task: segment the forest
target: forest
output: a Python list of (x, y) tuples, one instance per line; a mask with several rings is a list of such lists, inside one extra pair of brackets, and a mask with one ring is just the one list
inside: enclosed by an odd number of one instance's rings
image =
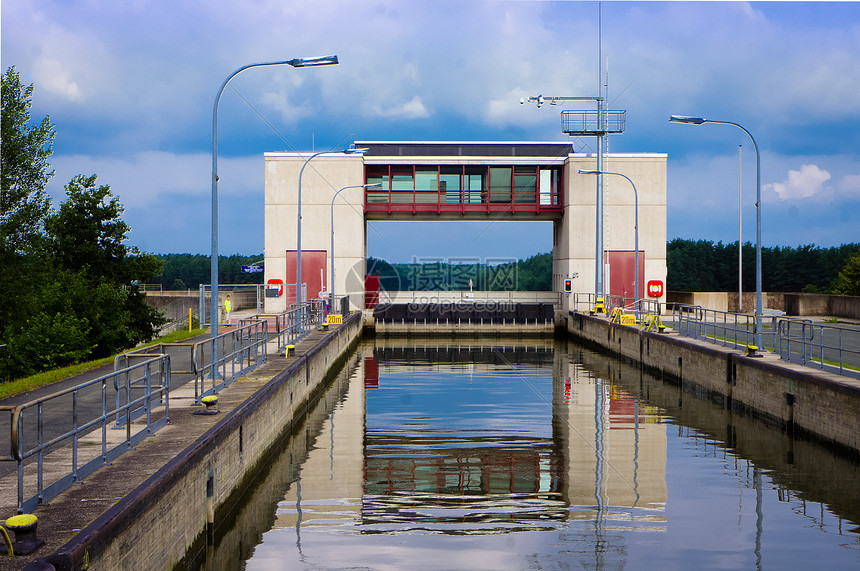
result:
[[(796, 248), (780, 247), (762, 247), (762, 290), (771, 292), (848, 293), (839, 284), (840, 273), (845, 269), (853, 255), (860, 255), (860, 242), (835, 247), (823, 248), (813, 245), (804, 245)], [(739, 263), (738, 242), (726, 244), (702, 240), (675, 239), (667, 243), (667, 289), (673, 291), (738, 291), (738, 267)], [(748, 241), (742, 248), (742, 278), (744, 291), (755, 291), (755, 246)]]

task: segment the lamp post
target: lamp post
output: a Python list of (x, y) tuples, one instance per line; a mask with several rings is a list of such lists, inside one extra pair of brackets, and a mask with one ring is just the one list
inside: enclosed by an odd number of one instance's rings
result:
[[(312, 159), (323, 154), (329, 153), (332, 151), (322, 151), (313, 154), (306, 159), (300, 171), (298, 184), (297, 207), (297, 229), (296, 284), (296, 303), (301, 305), (302, 301), (301, 290), (302, 283), (301, 279), (302, 255), (302, 246), (301, 213), (302, 203), (301, 199), (302, 179), (303, 171)], [(363, 148), (355, 148), (353, 147), (337, 152), (345, 154), (364, 153), (369, 149)]]
[(635, 265), (634, 276), (634, 310), (637, 321), (639, 314), (639, 302), (638, 297), (640, 288), (639, 287), (640, 280), (639, 269), (639, 250), (638, 207), (638, 193), (634, 183), (628, 176), (621, 173), (595, 170), (586, 170), (580, 169), (578, 174), (611, 175), (620, 176), (628, 180), (633, 188), (634, 194), (634, 242), (635, 254), (634, 261)]
[(331, 283), (330, 294), (330, 298), (334, 303), (335, 281), (334, 247), (335, 246), (334, 217), (334, 204), (335, 200), (340, 193), (345, 190), (355, 188), (370, 188), (381, 187), (381, 183), (373, 183), (369, 184), (345, 186), (334, 193), (331, 203), (331, 242), (330, 255), (331, 259), (330, 264), (330, 277)]
[(213, 111), (212, 146), (212, 180), (211, 203), (211, 292), (210, 315), (210, 331), (212, 339), (218, 335), (219, 308), (218, 291), (219, 268), (218, 233), (218, 199), (217, 150), (217, 126), (218, 108), (221, 96), (225, 88), (232, 78), (248, 68), (281, 65), (289, 65), (296, 68), (331, 65), (338, 64), (338, 59), (336, 55), (311, 58), (299, 58), (288, 60), (248, 64), (237, 69), (225, 79), (218, 91), (214, 102)]
[(722, 124), (735, 126), (745, 132), (751, 140), (756, 154), (756, 267), (756, 299), (755, 322), (755, 346), (762, 348), (762, 312), (763, 308), (762, 299), (761, 219), (761, 197), (760, 164), (760, 153), (755, 140), (752, 135), (746, 128), (735, 122), (714, 120), (696, 117), (671, 115), (669, 122), (699, 125), (706, 123)]
[[(539, 109), (547, 102), (551, 105), (555, 105), (559, 102), (574, 101), (594, 101), (597, 105), (597, 130), (589, 129), (577, 130), (576, 135), (595, 135), (597, 139), (597, 170), (595, 209), (596, 219), (595, 264), (595, 303), (601, 303), (605, 293), (604, 272), (603, 190), (603, 179), (600, 174), (603, 170), (604, 148), (604, 140), (607, 135), (606, 114), (604, 107), (604, 97), (586, 97), (576, 96), (554, 97), (538, 95), (520, 99), (521, 104), (534, 102)], [(571, 135), (575, 133), (571, 131), (564, 131)]]

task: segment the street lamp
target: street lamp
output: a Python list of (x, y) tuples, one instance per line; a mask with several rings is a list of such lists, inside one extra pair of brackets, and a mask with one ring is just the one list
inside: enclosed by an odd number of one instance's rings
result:
[(331, 244), (330, 255), (331, 259), (330, 264), (330, 277), (331, 283), (330, 298), (334, 303), (335, 281), (335, 274), (334, 251), (335, 240), (334, 225), (334, 204), (335, 200), (340, 193), (346, 189), (359, 188), (370, 188), (381, 187), (381, 183), (373, 183), (369, 184), (345, 186), (334, 193), (331, 203)]
[(587, 170), (579, 169), (579, 174), (610, 175), (620, 176), (628, 180), (633, 188), (634, 194), (634, 219), (635, 241), (634, 245), (635, 251), (635, 255), (634, 260), (635, 264), (634, 279), (634, 310), (637, 320), (639, 315), (639, 302), (638, 297), (640, 289), (639, 286), (640, 279), (639, 270), (639, 250), (638, 207), (638, 193), (634, 183), (628, 176), (621, 173), (596, 170)]
[[(607, 112), (604, 108), (604, 97), (584, 97), (576, 96), (554, 97), (534, 96), (521, 98), (520, 104), (535, 102), (538, 108), (546, 104), (555, 105), (559, 102), (576, 101), (594, 101), (597, 105), (597, 129), (586, 126), (587, 120), (583, 115), (581, 127), (568, 130), (563, 129), (568, 135), (585, 136), (596, 136), (598, 149), (597, 156), (597, 170), (595, 209), (596, 218), (595, 265), (595, 303), (601, 303), (605, 293), (604, 280), (604, 265), (603, 194), (603, 179), (599, 173), (603, 170), (604, 148), (604, 139), (609, 132), (622, 133), (624, 128), (611, 130), (607, 126)], [(564, 125), (564, 113), (562, 116)]]
[[(301, 287), (302, 283), (301, 278), (301, 273), (302, 259), (301, 261), (302, 250), (301, 237), (302, 239), (301, 222), (301, 211), (302, 203), (301, 199), (302, 177), (304, 169), (312, 159), (323, 154), (329, 153), (332, 151), (322, 151), (313, 154), (305, 160), (304, 164), (300, 170), (298, 186), (297, 207), (297, 253), (296, 262), (297, 266), (296, 273), (296, 304), (302, 305)], [(337, 152), (345, 154), (363, 153), (370, 149), (353, 147)]]
[(249, 64), (239, 68), (226, 78), (218, 90), (213, 107), (212, 150), (211, 232), (211, 293), (210, 316), (210, 331), (212, 339), (218, 335), (219, 306), (218, 293), (219, 265), (218, 236), (218, 199), (217, 150), (217, 126), (218, 108), (221, 96), (225, 88), (232, 78), (248, 68), (281, 65), (289, 65), (296, 68), (331, 65), (338, 64), (338, 59), (336, 55), (322, 57), (306, 58), (298, 58), (289, 60)]
[(735, 126), (745, 132), (751, 140), (756, 154), (756, 269), (756, 299), (755, 322), (755, 346), (762, 348), (762, 269), (761, 246), (761, 199), (760, 154), (755, 140), (750, 132), (738, 123), (727, 121), (712, 120), (699, 117), (682, 116), (672, 115), (669, 121), (675, 123), (681, 123), (699, 125), (706, 123), (722, 124)]

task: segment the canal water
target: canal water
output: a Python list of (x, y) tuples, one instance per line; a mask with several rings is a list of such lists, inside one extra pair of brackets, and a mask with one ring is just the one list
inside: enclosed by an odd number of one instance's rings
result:
[(273, 570), (288, 569), (472, 570), (525, 569), (860, 569), (860, 467), (857, 462), (724, 409), (691, 388), (668, 383), (564, 339), (507, 340), (492, 338), (467, 340), (378, 339), (365, 342), (306, 418), (295, 426), (236, 507), (216, 520), (212, 543), (186, 558), (192, 568)]

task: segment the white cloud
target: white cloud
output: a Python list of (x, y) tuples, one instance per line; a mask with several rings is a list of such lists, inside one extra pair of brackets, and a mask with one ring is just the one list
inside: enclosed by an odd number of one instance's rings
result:
[(773, 190), (780, 200), (793, 200), (811, 198), (827, 201), (832, 200), (833, 196), (832, 187), (825, 187), (824, 183), (831, 179), (830, 173), (813, 164), (803, 164), (799, 170), (789, 170), (787, 180), (781, 183), (775, 183), (763, 185), (762, 190)]
[(429, 117), (431, 113), (424, 104), (421, 98), (416, 95), (410, 101), (397, 105), (389, 107), (385, 107), (381, 105), (374, 106), (374, 111), (377, 116), (390, 118), (411, 119), (416, 119)]

